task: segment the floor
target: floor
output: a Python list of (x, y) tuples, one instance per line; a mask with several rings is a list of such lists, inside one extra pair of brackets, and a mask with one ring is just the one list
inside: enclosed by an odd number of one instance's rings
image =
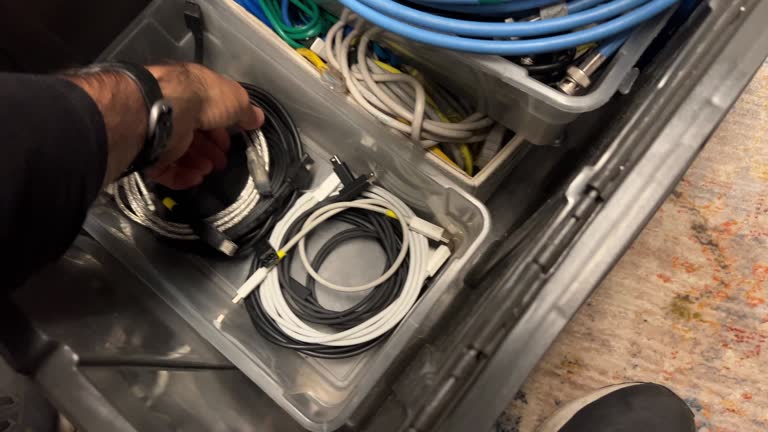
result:
[(613, 382), (650, 381), (664, 384), (683, 397), (695, 413), (699, 432), (768, 431), (768, 226), (768, 64), (761, 69), (679, 185), (607, 279), (580, 310), (542, 360), (497, 425), (498, 432), (530, 432), (563, 402)]

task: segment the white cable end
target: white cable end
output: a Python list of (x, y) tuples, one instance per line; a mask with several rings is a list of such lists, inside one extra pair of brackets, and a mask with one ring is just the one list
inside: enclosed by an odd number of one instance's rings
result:
[(328, 60), (325, 55), (325, 48), (326, 44), (324, 40), (317, 36), (310, 46), (309, 49), (319, 56), (323, 60), (328, 63)]
[(261, 267), (245, 281), (241, 287), (237, 291), (236, 296), (232, 299), (232, 303), (237, 304), (246, 297), (264, 281), (266, 277), (269, 273), (271, 269), (263, 267)]
[(238, 249), (238, 245), (230, 240), (226, 239), (221, 241), (218, 247), (220, 251), (228, 256), (234, 256)]
[(445, 230), (441, 227), (431, 223), (423, 219), (413, 216), (408, 222), (409, 226), (411, 230), (424, 236), (432, 240), (446, 243), (449, 241), (444, 236)]
[(433, 252), (428, 261), (427, 269), (429, 277), (433, 277), (447, 261), (451, 255), (451, 250), (445, 245), (441, 245)]
[(312, 193), (317, 202), (321, 202), (327, 198), (340, 187), (341, 181), (335, 173), (331, 173)]

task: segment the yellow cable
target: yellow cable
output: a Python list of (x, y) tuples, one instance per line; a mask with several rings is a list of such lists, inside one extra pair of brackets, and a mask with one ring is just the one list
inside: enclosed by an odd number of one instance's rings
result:
[(580, 57), (587, 51), (593, 48), (593, 47), (597, 47), (596, 43), (592, 42), (592, 43), (585, 44), (577, 47), (575, 55), (575, 59)]
[(473, 164), (474, 162), (473, 157), (468, 145), (464, 143), (461, 143), (459, 149), (461, 154), (464, 160), (465, 168), (465, 172), (470, 176), (474, 176), (474, 171)]
[[(464, 170), (467, 174), (471, 176), (474, 174), (473, 163), (474, 163), (472, 154), (466, 143), (460, 143), (459, 148), (465, 165)], [(428, 95), (426, 95), (426, 101), (442, 121), (449, 123), (454, 122), (443, 113), (432, 98)], [(374, 63), (385, 71), (396, 74), (400, 74), (404, 72), (384, 62), (374, 59)], [(455, 167), (459, 168), (457, 164), (446, 155), (443, 151), (436, 147), (434, 147), (429, 150), (442, 159), (450, 163)]]
[(458, 169), (460, 169), (460, 167), (446, 154), (439, 148), (439, 147), (435, 146), (429, 149), (430, 152), (434, 154), (441, 159), (448, 163), (452, 166)]
[(311, 63), (320, 71), (325, 71), (328, 67), (326, 63), (313, 51), (307, 48), (297, 48), (296, 51), (298, 53), (308, 60)]
[(374, 63), (381, 68), (388, 72), (398, 74), (403, 73), (400, 70), (386, 63), (379, 60), (373, 59)]

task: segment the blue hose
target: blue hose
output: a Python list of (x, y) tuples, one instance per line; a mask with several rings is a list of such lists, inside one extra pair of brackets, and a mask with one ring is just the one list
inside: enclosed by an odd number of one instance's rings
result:
[[(446, 11), (462, 13), (481, 16), (496, 15), (506, 17), (521, 12), (548, 6), (554, 3), (559, 3), (561, 0), (530, 0), (519, 2), (488, 3), (484, 2), (472, 4), (450, 3), (436, 3), (429, 0), (412, 0), (410, 2)], [(601, 3), (607, 0), (568, 0), (567, 4), (569, 12), (574, 10), (571, 4), (576, 4), (576, 11), (586, 9), (579, 4)]]
[(291, 22), (289, 10), (289, 0), (281, 0), (281, 12), (282, 20), (285, 25), (290, 27), (294, 24)]
[(628, 38), (630, 33), (625, 33), (614, 37), (614, 38), (604, 41), (601, 43), (597, 50), (599, 53), (606, 57), (610, 57), (615, 54)]
[[(677, 3), (677, 0), (575, 0), (569, 3), (572, 13), (566, 16), (533, 22), (516, 22), (508, 23), (472, 21), (444, 17), (405, 6), (390, 0), (340, 0), (340, 2), (363, 18), (389, 31), (423, 43), (461, 51), (512, 56), (540, 54), (574, 48), (580, 45), (606, 40), (614, 41), (616, 36), (626, 34), (639, 24), (658, 15)], [(424, 4), (437, 8), (469, 0), (430, 0)], [(503, 4), (515, 4), (546, 3), (543, 0), (507, 1)], [(519, 37), (528, 38), (523, 40), (497, 40), (489, 38), (507, 39)], [(477, 5), (472, 8), (486, 5)]]
[(575, 0), (567, 2), (568, 12), (570, 13), (574, 13), (582, 11), (591, 8), (607, 1), (608, 0)]

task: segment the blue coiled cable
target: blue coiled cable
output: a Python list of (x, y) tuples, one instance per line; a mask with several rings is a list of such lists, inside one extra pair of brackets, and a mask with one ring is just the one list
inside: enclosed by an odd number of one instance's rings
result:
[(261, 21), (266, 25), (271, 28), (273, 27), (257, 0), (236, 0), (236, 2), (245, 8), (249, 12)]
[[(676, 4), (679, 0), (574, 0), (566, 3), (569, 11), (568, 15), (544, 20), (527, 22), (487, 22), (444, 17), (400, 4), (392, 0), (340, 0), (340, 2), (363, 18), (389, 31), (419, 42), (455, 50), (487, 54), (510, 56), (532, 55), (565, 50), (589, 43), (607, 41), (611, 44), (606, 51), (616, 52), (633, 28), (665, 11)], [(454, 10), (458, 7), (466, 11), (482, 10), (477, 15), (484, 15), (483, 8), (494, 7), (503, 7), (518, 11), (555, 4), (558, 0), (511, 0), (487, 5), (486, 0), (458, 0), (419, 0), (419, 4), (426, 5), (435, 9)], [(504, 40), (512, 38), (526, 38), (517, 40)]]

